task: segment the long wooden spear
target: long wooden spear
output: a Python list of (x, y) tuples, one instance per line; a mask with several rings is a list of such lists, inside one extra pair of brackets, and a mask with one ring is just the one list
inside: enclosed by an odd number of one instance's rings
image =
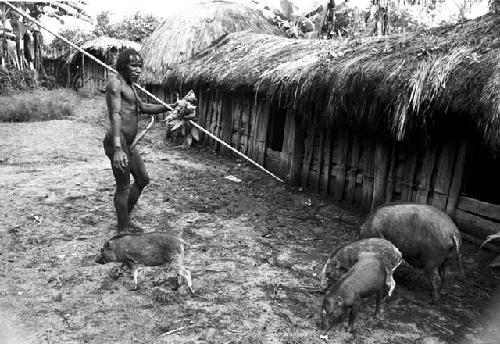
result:
[[(76, 49), (83, 54), (113, 73), (118, 74), (116, 70), (104, 63), (70, 41), (58, 34), (53, 32), (45, 27), (45, 26), (22, 10), (17, 8), (8, 1), (0, 0), (0, 1), (27, 18), (32, 21), (70, 46)], [(250, 158), (217, 137), (207, 130), (191, 120), (189, 122), (195, 127), (218, 142), (225, 147), (263, 171), (265, 172), (280, 182), (284, 182), (283, 180)], [(160, 99), (149, 92), (141, 86), (134, 82), (134, 86), (161, 104), (167, 107), (170, 112), (174, 109)], [(152, 126), (152, 122), (146, 130), (146, 131)], [(142, 136), (144, 136), (145, 132), (144, 130)], [(154, 122), (154, 117), (152, 121)]]

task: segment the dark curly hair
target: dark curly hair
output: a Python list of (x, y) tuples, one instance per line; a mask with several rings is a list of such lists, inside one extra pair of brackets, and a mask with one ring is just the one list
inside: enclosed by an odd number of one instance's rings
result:
[(121, 51), (118, 56), (116, 62), (116, 70), (120, 73), (126, 70), (127, 66), (130, 62), (130, 57), (134, 55), (138, 55), (142, 62), (142, 58), (140, 54), (134, 49), (124, 49), (126, 50)]

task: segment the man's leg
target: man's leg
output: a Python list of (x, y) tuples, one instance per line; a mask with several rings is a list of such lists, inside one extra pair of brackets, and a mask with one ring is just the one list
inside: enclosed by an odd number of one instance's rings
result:
[(117, 215), (118, 223), (118, 233), (128, 232), (129, 217), (128, 204), (128, 200), (130, 192), (130, 169), (131, 168), (127, 167), (122, 171), (114, 167), (112, 167), (116, 183), (116, 186), (114, 198), (114, 204)]
[[(103, 146), (106, 154), (110, 160), (116, 185), (114, 197), (114, 204), (118, 221), (118, 232), (128, 232), (129, 215), (128, 208), (128, 200), (130, 188), (130, 163), (125, 167), (123, 171), (113, 166), (113, 155), (114, 151), (112, 142), (111, 135), (107, 134), (103, 142)], [(122, 146), (130, 161), (130, 156), (124, 139), (122, 136)]]
[(130, 154), (130, 158), (129, 162), (130, 172), (134, 178), (134, 184), (130, 187), (130, 191), (128, 195), (128, 214), (130, 214), (137, 202), (141, 194), (143, 189), (149, 184), (149, 177), (147, 172), (143, 161), (136, 147)]

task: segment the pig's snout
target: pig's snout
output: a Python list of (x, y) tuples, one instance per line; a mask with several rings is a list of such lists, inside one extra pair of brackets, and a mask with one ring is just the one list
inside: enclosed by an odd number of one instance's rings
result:
[(101, 264), (105, 264), (105, 262), (101, 254), (97, 254), (95, 258), (95, 263)]

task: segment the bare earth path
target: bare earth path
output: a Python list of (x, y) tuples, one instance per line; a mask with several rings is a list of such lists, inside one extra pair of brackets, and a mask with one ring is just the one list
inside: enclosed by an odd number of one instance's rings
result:
[[(362, 219), (362, 214), (311, 195), (289, 190), (263, 174), (232, 158), (220, 158), (207, 149), (184, 150), (162, 140), (163, 128), (157, 127), (144, 140), (141, 147), (151, 179), (133, 215), (134, 220), (149, 230), (179, 230), (191, 246), (187, 253), (187, 266), (192, 272), (196, 294), (192, 296), (183, 289), (172, 291), (170, 282), (159, 286), (157, 282), (166, 275), (161, 269), (144, 270), (141, 290), (130, 291), (131, 277), (126, 275), (114, 280), (110, 276), (111, 264), (101, 266), (94, 263), (94, 256), (104, 241), (113, 235), (115, 221), (112, 203), (114, 184), (109, 163), (101, 148), (104, 126), (103, 98), (82, 98), (75, 119), (60, 121), (0, 125), (0, 316), (0, 343), (384, 343), (456, 343), (460, 334), (471, 335), (481, 329), (479, 312), (487, 305), (495, 284), (494, 274), (486, 266), (493, 256), (467, 244), (464, 250), (467, 280), (450, 280), (441, 306), (429, 305), (429, 296), (421, 272), (409, 269), (391, 301), (385, 305), (381, 322), (373, 321), (374, 302), (370, 298), (359, 315), (356, 333), (330, 332), (326, 338), (317, 325), (322, 294), (318, 292), (320, 269), (329, 252), (337, 245), (350, 241)], [(225, 179), (229, 174), (241, 179), (240, 183)]]

